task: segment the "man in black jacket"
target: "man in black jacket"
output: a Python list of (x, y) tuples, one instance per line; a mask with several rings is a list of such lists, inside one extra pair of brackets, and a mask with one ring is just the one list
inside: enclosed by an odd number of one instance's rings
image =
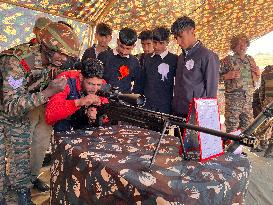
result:
[(217, 98), (217, 93), (219, 78), (219, 59), (217, 55), (213, 52), (205, 47), (200, 41), (196, 39), (195, 34), (195, 22), (188, 17), (184, 16), (177, 19), (173, 24), (171, 30), (177, 41), (179, 45), (182, 48), (182, 52), (178, 59), (174, 91), (173, 106), (173, 114), (179, 116), (185, 117), (188, 115), (189, 105), (193, 98)]

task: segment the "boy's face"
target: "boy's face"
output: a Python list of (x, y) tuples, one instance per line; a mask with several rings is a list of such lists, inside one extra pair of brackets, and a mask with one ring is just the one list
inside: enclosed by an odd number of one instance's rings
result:
[(132, 51), (135, 46), (135, 45), (128, 46), (124, 44), (122, 44), (119, 40), (118, 38), (117, 43), (117, 47), (116, 49), (120, 56), (125, 57), (129, 55), (129, 53), (130, 55)]
[(141, 43), (143, 51), (145, 54), (153, 53), (154, 52), (153, 45), (153, 41), (150, 39), (146, 40), (141, 40)]
[(156, 54), (160, 54), (164, 52), (165, 51), (166, 51), (168, 45), (168, 41), (153, 41), (153, 46), (155, 55)]
[(95, 35), (96, 41), (97, 39), (97, 44), (102, 47), (106, 47), (104, 48), (108, 47), (108, 45), (110, 42), (112, 38), (112, 36), (110, 35), (102, 36), (96, 33)]
[(83, 91), (87, 92), (85, 93), (88, 94), (94, 94), (101, 88), (103, 81), (103, 79), (97, 77), (93, 77), (91, 78), (81, 78), (83, 79), (82, 84)]
[(178, 35), (176, 36), (175, 37), (177, 41), (177, 42), (182, 49), (186, 49), (192, 46), (192, 45), (195, 41), (195, 32), (193, 28), (188, 28), (190, 29), (187, 29), (180, 31)]

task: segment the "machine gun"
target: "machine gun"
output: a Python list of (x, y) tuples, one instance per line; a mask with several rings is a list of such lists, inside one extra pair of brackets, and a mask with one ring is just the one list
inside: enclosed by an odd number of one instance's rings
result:
[[(233, 140), (236, 145), (245, 145), (251, 147), (256, 147), (259, 142), (252, 134), (255, 129), (262, 124), (263, 120), (260, 120), (258, 124), (255, 120), (249, 127), (246, 131), (248, 132), (243, 132), (238, 136), (207, 128), (197, 126), (186, 123), (185, 119), (180, 117), (175, 116), (157, 112), (141, 108), (145, 105), (145, 97), (141, 95), (137, 94), (123, 94), (119, 93), (117, 88), (113, 88), (109, 90), (109, 87), (107, 91), (100, 91), (98, 94), (109, 98), (109, 103), (103, 109), (108, 116), (112, 122), (116, 123), (119, 121), (128, 123), (137, 126), (151, 130), (161, 132), (161, 136), (151, 161), (150, 168), (154, 161), (156, 156), (162, 139), (164, 135), (166, 130), (171, 126), (175, 126), (179, 129), (184, 128), (201, 132), (220, 137), (225, 140)], [(183, 141), (182, 142), (181, 132), (179, 131), (179, 138), (183, 149), (184, 151)], [(184, 158), (187, 159), (188, 158), (185, 151), (183, 153)], [(273, 103), (271, 105), (273, 108)]]

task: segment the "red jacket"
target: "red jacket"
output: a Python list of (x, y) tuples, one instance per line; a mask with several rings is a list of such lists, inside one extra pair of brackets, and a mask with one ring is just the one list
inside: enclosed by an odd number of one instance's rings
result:
[[(68, 84), (67, 84), (62, 92), (56, 94), (52, 96), (47, 104), (45, 112), (45, 118), (47, 123), (51, 125), (54, 125), (57, 121), (62, 120), (67, 118), (74, 113), (80, 108), (75, 105), (75, 100), (67, 100), (67, 98), (70, 92), (70, 88)], [(58, 75), (56, 78), (60, 78), (60, 77), (64, 76), (68, 79), (71, 78), (75, 78), (76, 80), (76, 86), (78, 91), (80, 92), (81, 90), (81, 84), (79, 79), (80, 71), (72, 70), (68, 71), (66, 71)]]
[[(81, 108), (75, 105), (75, 100), (67, 100), (67, 98), (70, 92), (70, 88), (68, 83), (63, 91), (52, 96), (47, 104), (45, 112), (45, 118), (47, 123), (51, 125), (53, 125), (57, 122), (59, 121), (67, 118), (76, 112), (76, 111)], [(76, 87), (78, 92), (80, 93), (82, 89), (80, 79), (79, 80), (80, 71), (76, 70), (70, 70), (61, 73), (55, 78), (59, 78), (64, 76), (68, 79), (71, 78), (75, 78), (76, 80)], [(107, 103), (108, 103), (108, 99), (104, 98), (101, 98), (102, 104)]]

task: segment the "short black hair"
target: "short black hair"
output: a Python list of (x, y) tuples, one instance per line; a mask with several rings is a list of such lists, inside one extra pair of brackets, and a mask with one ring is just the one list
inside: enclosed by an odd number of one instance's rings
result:
[(81, 62), (81, 74), (82, 74), (84, 78), (91, 78), (95, 77), (99, 78), (103, 78), (104, 68), (103, 64), (100, 60), (93, 58), (87, 58)]
[(65, 21), (60, 21), (56, 22), (59, 23), (63, 24), (67, 26), (73, 30), (74, 30), (74, 29), (71, 24), (70, 24)]
[(180, 31), (184, 31), (186, 29), (191, 28), (195, 29), (195, 22), (190, 18), (186, 16), (182, 16), (184, 17), (180, 17), (172, 24), (171, 29), (172, 34), (176, 36), (177, 35), (178, 35)]
[(137, 40), (137, 34), (135, 30), (130, 28), (122, 28), (119, 33), (119, 41), (123, 44), (127, 46), (131, 46), (135, 44)]
[(112, 35), (112, 30), (110, 26), (108, 24), (104, 23), (99, 23), (96, 27), (96, 34), (100, 35), (101, 36), (105, 36)]
[(154, 29), (153, 32), (153, 40), (156, 41), (169, 41), (170, 31), (168, 28), (164, 27), (158, 27)]
[(62, 65), (61, 64), (60, 70), (71, 70), (75, 69), (78, 70), (78, 66), (80, 62), (80, 59), (76, 57), (68, 56), (67, 57), (66, 63), (65, 61)]
[(153, 38), (153, 34), (151, 30), (146, 30), (142, 31), (139, 35), (138, 38), (143, 41), (144, 40), (152, 40)]

